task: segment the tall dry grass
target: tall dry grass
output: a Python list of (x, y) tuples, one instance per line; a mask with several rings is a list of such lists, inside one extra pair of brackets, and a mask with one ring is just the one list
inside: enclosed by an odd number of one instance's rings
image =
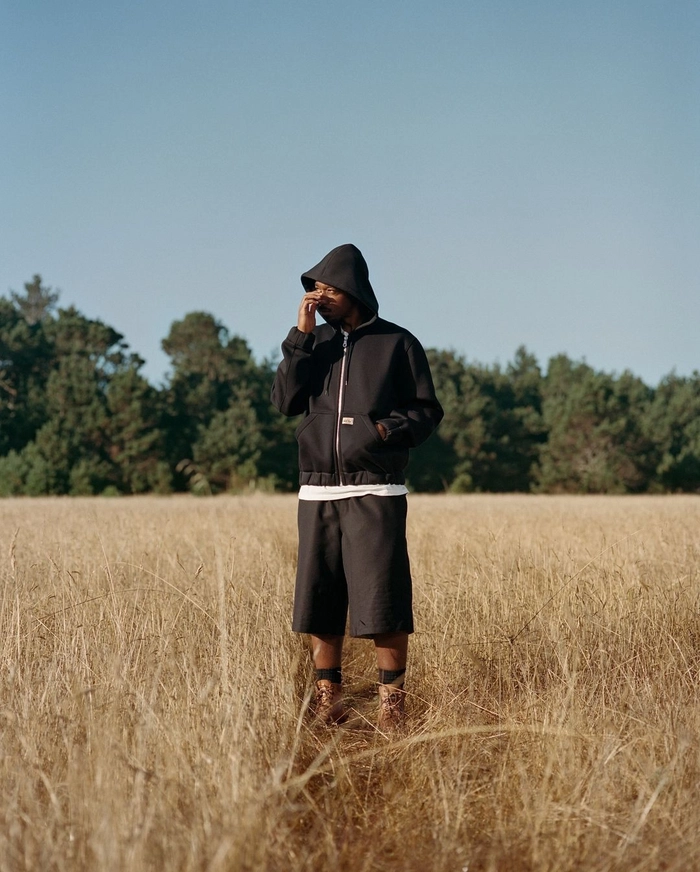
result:
[(410, 500), (409, 536), (415, 583), (417, 628), (410, 654), (410, 727), (404, 736), (389, 739), (372, 729), (374, 664), (371, 642), (348, 640), (345, 667), (346, 689), (361, 718), (355, 728), (318, 729), (305, 716), (310, 674), (305, 642), (288, 631), (295, 555), (295, 499), (286, 497), (21, 500), (0, 502), (0, 667), (0, 870), (354, 870), (700, 870), (700, 718), (698, 702), (700, 563), (700, 501), (692, 498), (415, 497)]

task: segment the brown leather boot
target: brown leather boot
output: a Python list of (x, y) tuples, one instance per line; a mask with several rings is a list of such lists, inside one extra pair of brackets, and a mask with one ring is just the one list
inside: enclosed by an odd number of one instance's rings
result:
[(403, 688), (390, 685), (378, 684), (378, 690), (380, 702), (378, 721), (378, 728), (383, 732), (390, 732), (403, 729), (406, 719), (405, 708), (405, 698), (406, 694)]
[(347, 717), (347, 712), (344, 703), (341, 684), (335, 683), (325, 679), (316, 680), (314, 710), (317, 720), (327, 725), (343, 723)]

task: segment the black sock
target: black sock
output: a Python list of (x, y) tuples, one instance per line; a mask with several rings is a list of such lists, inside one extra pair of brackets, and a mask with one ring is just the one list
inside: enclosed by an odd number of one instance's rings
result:
[(324, 680), (328, 680), (337, 684), (342, 684), (342, 671), (340, 666), (336, 668), (324, 669), (315, 669), (315, 681)]
[(405, 669), (395, 670), (387, 670), (379, 669), (379, 684), (392, 685), (400, 689), (404, 685)]

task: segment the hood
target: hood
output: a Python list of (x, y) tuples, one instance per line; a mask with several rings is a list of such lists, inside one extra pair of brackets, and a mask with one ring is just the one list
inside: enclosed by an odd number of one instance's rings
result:
[(366, 261), (358, 248), (351, 244), (344, 244), (333, 249), (315, 266), (301, 275), (301, 281), (306, 291), (312, 290), (316, 281), (332, 286), (347, 293), (368, 308), (376, 315), (379, 307), (375, 294), (369, 279), (369, 271)]

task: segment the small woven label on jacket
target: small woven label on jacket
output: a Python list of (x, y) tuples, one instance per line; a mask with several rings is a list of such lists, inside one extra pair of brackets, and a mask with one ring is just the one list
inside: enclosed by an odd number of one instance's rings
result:
[(343, 417), (342, 420), (342, 424), (347, 425), (353, 425), (354, 423), (354, 417)]

